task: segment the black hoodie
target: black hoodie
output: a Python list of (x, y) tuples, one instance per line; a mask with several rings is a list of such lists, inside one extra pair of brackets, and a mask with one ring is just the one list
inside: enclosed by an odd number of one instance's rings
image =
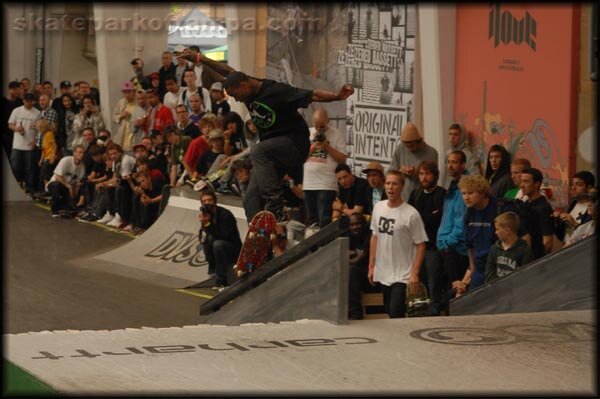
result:
[(487, 260), (485, 272), (485, 279), (486, 283), (509, 274), (518, 268), (525, 265), (533, 260), (533, 256), (532, 251), (528, 244), (522, 239), (518, 238), (516, 242), (511, 247), (506, 250), (503, 248), (501, 240), (498, 240), (490, 249)]

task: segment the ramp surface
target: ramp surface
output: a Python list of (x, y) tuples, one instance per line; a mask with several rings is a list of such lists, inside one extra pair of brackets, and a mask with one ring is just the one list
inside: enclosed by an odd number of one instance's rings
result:
[(315, 319), (328, 321), (337, 324), (347, 323), (348, 293), (348, 238), (339, 238), (296, 262), (273, 276), (269, 280), (246, 293), (238, 299), (230, 302), (206, 319), (207, 324), (239, 325), (245, 323), (259, 323), (289, 321), (304, 319)]
[[(203, 249), (198, 239), (200, 225), (198, 219), (200, 201), (182, 197), (172, 192), (167, 206), (157, 221), (144, 233), (126, 245), (106, 253), (101, 254), (90, 259), (81, 259), (76, 262), (85, 263), (87, 267), (95, 268), (147, 281), (172, 288), (180, 288), (189, 286), (208, 279), (208, 265), (205, 259)], [(245, 236), (247, 229), (247, 224), (241, 208), (221, 205), (231, 210), (236, 218), (240, 235)]]
[(5, 152), (2, 150), (0, 155), (3, 159), (2, 164), (2, 181), (3, 201), (10, 202), (14, 202), (31, 201), (26, 195), (23, 189), (19, 185), (13, 173), (8, 159)]
[[(469, 293), (451, 302), (449, 311), (453, 315), (461, 315), (515, 313), (570, 310), (597, 309), (597, 263), (596, 258), (597, 250), (596, 243), (598, 238), (594, 236), (542, 258), (508, 275)], [(492, 298), (503, 298), (496, 301)]]
[(554, 395), (567, 396), (596, 394), (596, 336), (595, 311), (572, 311), (523, 314), (351, 321), (349, 325), (338, 326), (322, 321), (309, 321), (269, 325), (257, 324), (234, 327), (212, 326), (194, 326), (179, 328), (149, 328), (108, 331), (68, 331), (5, 335), (5, 357), (10, 361), (41, 379), (63, 395), (210, 395), (360, 395), (369, 397), (376, 395)]

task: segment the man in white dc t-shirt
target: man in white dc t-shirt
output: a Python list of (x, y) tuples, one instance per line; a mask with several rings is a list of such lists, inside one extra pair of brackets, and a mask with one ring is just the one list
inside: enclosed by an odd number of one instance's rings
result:
[(408, 284), (411, 290), (417, 290), (419, 286), (419, 272), (425, 256), (426, 246), (428, 239), (421, 216), (416, 209), (404, 201), (402, 197), (402, 191), (404, 187), (404, 175), (398, 171), (391, 171), (386, 175), (385, 188), (388, 199), (377, 202), (374, 206), (371, 222), (371, 229), (373, 233), (371, 239), (368, 277), (371, 284), (378, 281), (381, 285), (384, 298), (384, 307), (390, 318), (401, 318), (406, 316), (406, 291)]
[(324, 108), (318, 108), (313, 114), (313, 126), (310, 130), (311, 145), (308, 157), (304, 165), (303, 187), (304, 195), (304, 201), (308, 214), (308, 225), (318, 223), (321, 228), (330, 223), (332, 218), (332, 205), (337, 193), (337, 181), (335, 171), (337, 165), (345, 163), (347, 158), (345, 135), (338, 130), (329, 126), (328, 114)]
[(40, 111), (33, 107), (34, 94), (26, 93), (23, 99), (23, 105), (14, 109), (9, 117), (8, 124), (9, 129), (14, 132), (13, 139), (13, 150), (11, 153), (10, 161), (16, 179), (20, 182), (25, 182), (27, 190), (33, 193), (35, 190), (36, 171), (35, 166), (36, 161), (34, 148), (36, 148), (35, 137), (36, 131), (33, 123), (39, 115)]
[(76, 145), (73, 150), (73, 156), (67, 156), (62, 158), (57, 165), (55, 169), (52, 177), (46, 186), (46, 190), (51, 194), (52, 198), (51, 205), (52, 217), (59, 217), (58, 211), (72, 208), (74, 201), (78, 196), (83, 179), (85, 176), (85, 166), (83, 162), (83, 158), (85, 153), (85, 148), (81, 145)]

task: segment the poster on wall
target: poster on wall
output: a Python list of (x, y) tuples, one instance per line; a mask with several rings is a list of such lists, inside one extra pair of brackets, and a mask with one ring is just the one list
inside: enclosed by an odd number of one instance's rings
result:
[(549, 198), (554, 206), (564, 206), (568, 201), (569, 176), (573, 173), (576, 121), (577, 67), (577, 51), (575, 38), (578, 34), (576, 23), (578, 17), (577, 6), (568, 4), (547, 5), (533, 4), (493, 4), (457, 5), (455, 119), (469, 130), (474, 149), (484, 164), (489, 146), (500, 143), (510, 152), (513, 158), (525, 158), (542, 171)]
[[(416, 21), (416, 6), (411, 4), (353, 3), (339, 4), (309, 4), (268, 5), (269, 18), (285, 18), (292, 15), (300, 22), (301, 29), (292, 29), (287, 35), (282, 32), (269, 32), (267, 38), (267, 77), (287, 82), (305, 88), (324, 88), (336, 91), (344, 84), (351, 84), (356, 92), (344, 103), (326, 105), (332, 125), (346, 134), (348, 163), (357, 175), (367, 163), (374, 160), (378, 161), (387, 169), (399, 140), (401, 130), (408, 121), (412, 120), (413, 108)], [(310, 126), (309, 112), (305, 115)]]

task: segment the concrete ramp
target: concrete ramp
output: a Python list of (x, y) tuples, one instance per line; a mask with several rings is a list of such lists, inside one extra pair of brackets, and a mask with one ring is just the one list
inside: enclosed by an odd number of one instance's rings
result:
[[(200, 203), (198, 199), (187, 198), (178, 195), (176, 190), (170, 197), (167, 206), (157, 221), (145, 233), (123, 246), (92, 258), (75, 260), (75, 262), (84, 267), (95, 268), (173, 288), (183, 288), (203, 281), (208, 279), (208, 265), (205, 259), (202, 247), (198, 239), (198, 234), (200, 226), (198, 219)], [(242, 209), (225, 205), (221, 205), (231, 210), (236, 218), (241, 236), (245, 236), (247, 229), (247, 223)]]
[(597, 396), (597, 333), (596, 314), (592, 311), (560, 312), (474, 316), (351, 321), (349, 325), (335, 325), (322, 321), (306, 321), (276, 324), (256, 324), (233, 327), (200, 325), (178, 328), (149, 328), (108, 331), (67, 331), (28, 333), (4, 336), (4, 358), (41, 379), (64, 396), (175, 396), (179, 395), (216, 396), (328, 395), (373, 397), (382, 395), (403, 396), (577, 396), (582, 395)]
[(450, 307), (450, 315), (464, 315), (535, 312), (569, 310), (597, 309), (597, 237), (593, 236), (571, 246), (546, 256), (504, 277), (483, 286), (451, 302)]
[(8, 159), (3, 149), (0, 156), (3, 158), (2, 163), (2, 182), (3, 202), (14, 202), (31, 201), (26, 195), (23, 189), (19, 186), (13, 173)]
[(348, 238), (339, 238), (308, 255), (276, 274), (264, 283), (254, 288), (239, 298), (228, 303), (206, 319), (206, 324), (239, 325), (245, 323), (259, 323), (289, 321), (305, 319), (318, 319), (337, 324), (347, 323), (348, 295)]

